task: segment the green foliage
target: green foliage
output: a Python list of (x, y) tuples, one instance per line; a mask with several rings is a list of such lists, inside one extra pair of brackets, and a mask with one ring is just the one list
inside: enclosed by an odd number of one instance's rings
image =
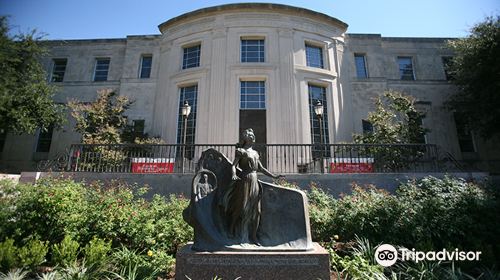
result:
[(373, 144), (387, 144), (410, 143), (420, 143), (426, 131), (421, 125), (421, 121), (424, 115), (415, 108), (415, 98), (393, 90), (389, 90), (375, 100), (375, 104), (376, 108), (374, 112), (370, 112), (367, 119), (373, 126), (373, 132), (369, 133), (352, 135), (356, 143)]
[(309, 201), (309, 212), (311, 228), (311, 233), (314, 240), (319, 241), (328, 241), (339, 232), (335, 232), (336, 225), (334, 225), (332, 220), (335, 215), (336, 204), (336, 200), (330, 195), (326, 193), (321, 189), (317, 187), (313, 184), (310, 190), (307, 194)]
[(71, 239), (72, 236), (66, 235), (62, 241), (58, 244), (54, 244), (52, 247), (52, 262), (59, 264), (66, 267), (71, 264), (76, 262), (78, 253), (79, 246), (78, 242)]
[(383, 267), (374, 263), (373, 258), (374, 255), (368, 255), (376, 250), (365, 240), (357, 238), (356, 244), (350, 248), (348, 253), (340, 253), (336, 248), (336, 243), (335, 241), (325, 244), (326, 248), (330, 255), (331, 270), (336, 272), (343, 279), (386, 279), (384, 274)]
[(123, 113), (132, 104), (126, 96), (117, 96), (115, 91), (107, 89), (99, 91), (96, 101), (89, 103), (80, 103), (76, 101), (72, 101), (68, 105), (72, 110), (71, 115), (75, 118), (76, 122), (75, 130), (82, 134), (82, 140), (84, 144), (118, 144), (123, 142), (120, 136), (122, 130), (127, 124), (127, 120)]
[[(369, 112), (367, 120), (373, 125), (373, 131), (360, 134), (353, 134), (354, 142), (360, 144), (403, 144), (412, 143), (414, 144), (423, 143), (425, 133), (429, 130), (422, 128), (422, 119), (425, 115), (418, 111), (415, 106), (415, 98), (393, 90), (389, 90), (375, 100), (375, 104), (376, 108), (374, 112)], [(425, 149), (421, 146), (416, 146), (412, 148), (395, 146), (377, 146), (371, 147), (369, 146), (362, 151), (368, 156), (374, 158), (374, 162), (377, 170), (388, 170), (397, 171), (406, 168), (409, 163), (413, 162), (425, 154)], [(355, 154), (359, 151), (354, 150)]]
[(12, 37), (8, 34), (9, 30), (7, 18), (3, 15), (0, 19), (0, 63), (2, 71), (0, 78), (0, 132), (9, 131), (16, 133), (34, 133), (38, 127), (46, 130), (53, 125), (58, 126), (64, 122), (63, 107), (54, 103), (52, 98), (56, 88), (47, 83), (47, 75), (40, 63), (40, 58), (44, 55), (46, 51), (39, 43), (41, 37), (37, 35), (35, 31), (25, 34), (19, 34)]
[(14, 240), (9, 238), (7, 238), (4, 242), (0, 243), (0, 267), (2, 271), (6, 271), (18, 264), (18, 249), (14, 244)]
[(14, 269), (16, 270), (12, 270), (5, 274), (4, 273), (0, 273), (0, 279), (5, 280), (22, 280), (27, 278), (28, 273), (29, 272), (21, 269)]
[(155, 276), (159, 274), (160, 270), (151, 261), (148, 255), (141, 254), (136, 251), (130, 250), (124, 247), (120, 248), (122, 249), (117, 250), (113, 253), (112, 258), (115, 263), (115, 266), (122, 268), (117, 272), (112, 273), (119, 278), (117, 279), (154, 279)]
[(18, 254), (20, 265), (23, 267), (28, 267), (33, 269), (45, 262), (46, 260), (45, 258), (47, 254), (49, 249), (48, 242), (42, 241), (35, 239), (29, 241), (26, 245), (18, 249)]
[(91, 265), (95, 265), (99, 266), (103, 264), (107, 259), (108, 254), (111, 250), (111, 241), (107, 241), (94, 237), (84, 248), (83, 250), (86, 262)]
[(448, 47), (454, 51), (455, 55), (450, 66), (450, 71), (454, 77), (453, 81), (459, 89), (458, 93), (452, 96), (448, 104), (450, 108), (467, 119), (468, 123), (485, 138), (491, 138), (500, 135), (500, 113), (498, 109), (500, 105), (500, 83), (498, 78), (500, 74), (500, 16), (487, 17), (484, 21), (473, 26), (468, 37), (461, 39), (452, 40), (448, 43)]
[[(0, 198), (2, 213), (0, 217), (0, 241), (9, 238), (13, 240), (0, 246), (12, 248), (16, 244), (25, 244), (26, 240), (44, 238), (53, 249), (52, 264), (67, 268), (60, 271), (60, 275), (83, 275), (80, 277), (95, 277), (104, 275), (102, 270), (118, 272), (121, 267), (113, 266), (112, 256), (123, 247), (135, 254), (140, 261), (138, 269), (143, 276), (149, 273), (166, 273), (172, 269), (173, 257), (179, 246), (193, 239), (193, 230), (183, 221), (182, 212), (188, 204), (188, 200), (172, 196), (167, 199), (156, 194), (149, 202), (142, 197), (148, 189), (114, 182), (105, 185), (99, 182), (95, 182), (87, 186), (67, 179), (47, 179), (38, 181), (35, 185), (25, 184), (12, 185), (6, 181), (0, 181), (1, 194)], [(4, 271), (18, 265), (6, 257)], [(77, 244), (80, 244), (82, 253), (77, 261), (72, 261), (77, 254)], [(29, 244), (35, 253), (40, 250)], [(9, 249), (4, 252), (17, 251), (16, 249)]]
[[(354, 186), (352, 194), (343, 196), (337, 199), (313, 188), (308, 194), (313, 238), (318, 241), (332, 240), (336, 234), (341, 241), (355, 240), (356, 235), (368, 238), (370, 242), (394, 244), (426, 251), (459, 248), (466, 251), (482, 251), (481, 264), (488, 266), (500, 264), (500, 231), (495, 222), (500, 213), (499, 191), (467, 182), (462, 179), (447, 177), (440, 179), (429, 176), (423, 179), (402, 184), (393, 195), (372, 186), (365, 187)], [(474, 269), (467, 265), (478, 265), (462, 263), (461, 267), (467, 270)]]

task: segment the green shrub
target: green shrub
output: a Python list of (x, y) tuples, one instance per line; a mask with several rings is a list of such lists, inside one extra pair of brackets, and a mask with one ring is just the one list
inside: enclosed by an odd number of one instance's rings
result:
[(85, 229), (86, 211), (87, 205), (85, 199), (85, 188), (83, 184), (67, 180), (44, 179), (39, 181), (34, 185), (29, 184), (7, 185), (0, 185), (10, 196), (8, 200), (3, 202), (9, 205), (1, 207), (6, 210), (3, 223), (0, 227), (0, 239), (9, 238), (13, 238), (16, 242), (21, 243), (25, 240), (36, 238), (43, 238), (51, 243), (59, 243), (67, 233), (77, 237), (81, 229)]
[(66, 235), (62, 241), (58, 244), (52, 245), (52, 262), (59, 265), (65, 266), (65, 267), (76, 262), (78, 253), (79, 245), (77, 241), (72, 240), (71, 236)]
[[(495, 222), (500, 215), (499, 190), (467, 182), (463, 179), (448, 177), (440, 179), (429, 176), (420, 180), (410, 181), (401, 185), (393, 195), (372, 186), (362, 187), (354, 185), (352, 193), (336, 199), (323, 192), (312, 188), (308, 194), (310, 205), (310, 214), (313, 238), (318, 241), (326, 241), (339, 234), (341, 241), (354, 240), (356, 235), (364, 237), (375, 243), (388, 243), (424, 251), (460, 248), (465, 251), (482, 251), (481, 264), (490, 267), (495, 264), (500, 267), (500, 231)], [(470, 271), (478, 263), (460, 263), (462, 268)]]
[(331, 270), (336, 272), (342, 279), (386, 279), (384, 275), (383, 267), (374, 263), (372, 252), (376, 251), (375, 250), (366, 239), (356, 238), (356, 242), (349, 247), (347, 253), (346, 251), (340, 252), (336, 247), (337, 243), (334, 241), (324, 244), (330, 255), (330, 260)]
[(18, 249), (18, 254), (21, 267), (28, 267), (33, 269), (45, 262), (46, 260), (45, 258), (48, 252), (49, 248), (48, 243), (46, 242), (35, 239), (29, 241), (26, 245)]
[(313, 184), (307, 194), (309, 202), (309, 212), (312, 238), (316, 241), (329, 241), (334, 235), (340, 233), (336, 230), (337, 226), (332, 222), (336, 214), (336, 200), (331, 196)]
[(0, 267), (1, 271), (7, 271), (16, 266), (18, 262), (18, 249), (14, 244), (14, 240), (9, 238), (4, 241), (4, 242), (0, 243)]
[(108, 253), (111, 251), (111, 241), (107, 241), (94, 237), (83, 249), (86, 262), (90, 265), (95, 265), (100, 266), (106, 261)]

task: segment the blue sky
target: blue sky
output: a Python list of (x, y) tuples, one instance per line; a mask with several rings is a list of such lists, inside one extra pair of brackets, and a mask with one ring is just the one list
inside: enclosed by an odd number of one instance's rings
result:
[[(180, 1), (160, 0), (0, 0), (0, 15), (10, 15), (10, 22), (13, 32), (25, 32), (34, 28), (46, 34), (46, 39), (120, 38), (131, 35), (159, 34), (157, 25), (171, 18), (187, 12), (206, 7), (228, 3), (235, 3), (239, 1), (202, 1), (184, 0)], [(244, 2), (268, 2), (284, 4), (311, 9), (337, 18), (349, 24), (348, 33), (378, 33), (384, 36), (409, 37), (461, 37), (466, 36), (470, 27), (474, 24), (481, 21), (487, 16), (500, 14), (500, 0), (410, 0), (341, 0), (319, 1), (314, 0), (302, 1), (295, 0), (283, 1), (240, 1)]]

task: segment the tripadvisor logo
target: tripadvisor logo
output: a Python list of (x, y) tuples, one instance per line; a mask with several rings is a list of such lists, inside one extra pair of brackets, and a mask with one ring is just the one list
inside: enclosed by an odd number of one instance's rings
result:
[(440, 251), (430, 251), (426, 252), (406, 249), (407, 248), (400, 248), (399, 251), (393, 246), (389, 244), (383, 244), (378, 246), (375, 252), (375, 259), (377, 263), (385, 267), (391, 266), (396, 263), (397, 260), (404, 261), (413, 261), (417, 263), (424, 260), (431, 261), (479, 261), (482, 251), (460, 251), (457, 249), (451, 251), (444, 249)]

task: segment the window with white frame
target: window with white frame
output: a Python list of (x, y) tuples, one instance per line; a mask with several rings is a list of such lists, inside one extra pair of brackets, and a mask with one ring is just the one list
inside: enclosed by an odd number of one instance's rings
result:
[(67, 64), (67, 59), (65, 58), (61, 58), (63, 59), (53, 59), (52, 72), (50, 81), (53, 82), (63, 82)]
[(241, 62), (264, 62), (265, 60), (265, 40), (263, 39), (243, 39), (242, 37), (241, 42)]
[(354, 56), (355, 59), (356, 75), (357, 78), (367, 78), (368, 76), (366, 65), (366, 58), (364, 54), (355, 53)]
[(141, 56), (141, 61), (140, 65), (141, 65), (140, 69), (139, 78), (150, 78), (152, 65), (152, 55), (145, 55)]
[(93, 81), (107, 81), (110, 63), (110, 58), (97, 58), (96, 61), (95, 66), (94, 77)]
[(403, 80), (415, 80), (413, 65), (412, 61), (412, 57), (401, 56), (401, 57), (396, 58), (398, 59), (399, 71), (400, 79)]
[(194, 45), (196, 46), (184, 47), (183, 50), (183, 60), (182, 69), (186, 69), (190, 68), (199, 67), (200, 63), (201, 45)]
[(323, 50), (322, 47), (315, 46), (310, 44), (306, 44), (305, 46), (306, 50), (306, 65), (310, 67), (323, 68), (324, 68), (323, 54)]
[(240, 109), (266, 109), (265, 100), (265, 81), (240, 81)]

